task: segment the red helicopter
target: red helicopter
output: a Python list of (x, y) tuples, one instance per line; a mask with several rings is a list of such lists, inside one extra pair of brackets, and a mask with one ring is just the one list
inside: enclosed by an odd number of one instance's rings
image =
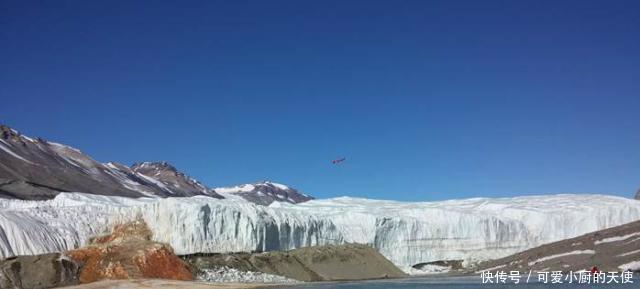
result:
[(339, 159), (332, 160), (332, 164), (339, 164), (347, 159), (344, 157), (343, 157)]

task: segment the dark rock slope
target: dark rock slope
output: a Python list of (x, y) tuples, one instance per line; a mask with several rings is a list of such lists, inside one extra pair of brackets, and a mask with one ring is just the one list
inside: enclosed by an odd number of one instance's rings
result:
[(183, 256), (196, 270), (213, 269), (225, 267), (232, 268), (242, 271), (261, 272), (269, 274), (278, 275), (301, 281), (323, 281), (356, 280), (406, 277), (405, 273), (398, 268), (373, 248), (365, 245), (353, 244), (342, 245), (307, 247), (285, 252), (247, 253), (200, 255)]
[(29, 138), (6, 126), (0, 126), (0, 196), (7, 198), (30, 199), (46, 199), (51, 198), (60, 192), (66, 192), (75, 191), (106, 195), (117, 195), (131, 197), (145, 196), (141, 191), (153, 192), (157, 190), (151, 184), (137, 183), (129, 188), (123, 185), (124, 181), (117, 172), (97, 162), (74, 148), (45, 140)]
[(640, 220), (623, 225), (548, 244), (521, 252), (507, 257), (482, 263), (471, 270), (476, 271), (488, 270), (493, 271), (506, 271), (517, 270), (522, 272), (531, 270), (536, 271), (570, 271), (589, 270), (596, 265), (600, 270), (608, 272), (613, 271), (640, 270), (640, 231)]
[[(215, 197), (221, 197), (209, 190), (198, 182), (178, 171), (172, 166), (166, 163), (146, 163), (145, 167), (138, 167), (130, 168), (124, 165), (115, 163), (102, 164), (76, 149), (69, 146), (36, 138), (30, 138), (6, 126), (0, 126), (0, 197), (24, 199), (49, 199), (61, 192), (78, 192), (129, 197), (156, 196), (164, 197), (175, 196), (209, 195)], [(146, 167), (159, 169), (156, 171), (149, 171)], [(158, 174), (150, 177), (150, 173)]]
[(184, 196), (203, 195), (212, 195), (210, 196), (222, 197), (213, 192), (196, 180), (186, 175), (179, 171), (173, 166), (166, 162), (145, 162), (134, 164), (130, 169), (135, 173), (150, 177), (161, 182), (163, 187), (168, 190)]

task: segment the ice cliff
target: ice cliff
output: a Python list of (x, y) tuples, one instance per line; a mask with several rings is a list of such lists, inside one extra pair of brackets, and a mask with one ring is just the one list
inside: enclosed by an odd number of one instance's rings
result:
[(292, 249), (307, 246), (352, 242), (372, 245), (398, 266), (405, 267), (429, 261), (458, 259), (472, 261), (501, 257), (543, 244), (626, 223), (640, 219), (640, 201), (606, 195), (554, 195), (491, 199), (481, 198), (435, 202), (411, 203), (350, 198), (315, 200), (299, 204), (275, 202), (268, 206), (257, 205), (237, 196), (227, 195), (225, 199), (198, 196), (183, 198), (131, 198), (73, 193), (61, 193), (52, 200), (30, 201), (0, 199), (0, 257), (51, 252), (72, 249), (87, 243), (90, 237), (103, 233), (113, 224), (143, 218), (154, 233), (154, 240), (171, 244), (177, 253), (261, 251)]

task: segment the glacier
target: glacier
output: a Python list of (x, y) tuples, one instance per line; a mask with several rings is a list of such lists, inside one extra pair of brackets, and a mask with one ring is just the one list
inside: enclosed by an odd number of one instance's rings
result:
[(640, 220), (640, 201), (607, 195), (568, 194), (514, 197), (510, 198), (479, 198), (433, 202), (398, 202), (345, 197), (310, 201), (298, 204), (275, 202), (268, 206), (254, 204), (236, 195), (224, 194), (225, 200), (205, 196), (158, 198), (133, 198), (75, 193), (61, 193), (52, 200), (32, 201), (0, 199), (0, 258), (18, 255), (29, 255), (69, 250), (87, 244), (90, 238), (105, 233), (113, 225), (142, 218), (154, 233), (153, 240), (170, 244), (177, 254), (253, 251), (288, 250), (307, 246), (350, 243), (370, 244), (398, 266), (406, 270), (416, 264), (440, 260), (461, 260), (473, 262), (502, 257), (533, 247), (634, 221)]

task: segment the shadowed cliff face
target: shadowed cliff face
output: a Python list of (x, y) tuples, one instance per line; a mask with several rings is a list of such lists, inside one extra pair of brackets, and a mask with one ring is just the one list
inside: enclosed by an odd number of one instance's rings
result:
[(636, 191), (635, 199), (640, 200), (640, 189), (638, 189), (637, 193)]

